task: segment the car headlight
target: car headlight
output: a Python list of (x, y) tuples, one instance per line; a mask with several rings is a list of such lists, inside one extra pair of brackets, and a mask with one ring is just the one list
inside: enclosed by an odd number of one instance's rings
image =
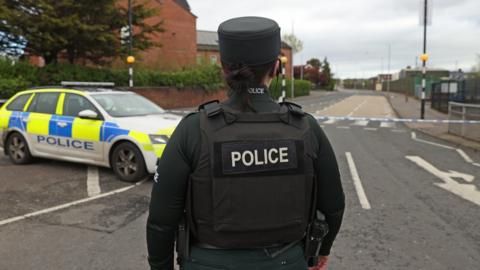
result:
[(169, 138), (167, 135), (149, 135), (150, 139), (153, 145), (154, 144), (166, 144), (168, 142)]

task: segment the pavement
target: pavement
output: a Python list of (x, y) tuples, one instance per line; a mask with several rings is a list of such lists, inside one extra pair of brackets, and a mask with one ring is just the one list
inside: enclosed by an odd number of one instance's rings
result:
[[(425, 269), (429, 270), (478, 269), (480, 262), (480, 153), (469, 148), (450, 143), (412, 129), (404, 124), (373, 121), (321, 120), (319, 122), (333, 146), (339, 166), (347, 204), (343, 225), (332, 250), (329, 269)], [(150, 175), (146, 181), (134, 186), (118, 181), (109, 169), (64, 162), (41, 160), (27, 166), (14, 166), (5, 156), (0, 155), (0, 256), (0, 269), (148, 269), (145, 228), (152, 183)], [(389, 102), (382, 94), (364, 91), (343, 91), (339, 92), (313, 92), (311, 96), (296, 99), (307, 111), (317, 116), (336, 115), (387, 117), (395, 113)], [(87, 185), (90, 175), (97, 175), (101, 194), (89, 195)]]
[[(448, 132), (448, 124), (444, 124), (406, 123), (407, 126), (418, 131), (452, 143), (456, 145), (459, 145), (467, 147), (480, 151), (480, 143), (457, 136)], [(393, 109), (400, 118), (415, 119), (420, 118), (421, 101), (411, 97), (405, 99), (405, 95), (391, 92), (392, 93), (383, 93), (388, 99)], [(442, 113), (431, 108), (430, 104), (428, 101), (425, 106), (425, 119), (434, 119), (447, 120), (449, 119), (448, 114)]]

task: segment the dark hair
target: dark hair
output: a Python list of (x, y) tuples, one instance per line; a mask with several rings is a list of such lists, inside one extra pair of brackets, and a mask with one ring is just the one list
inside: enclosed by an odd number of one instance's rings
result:
[(251, 106), (250, 98), (247, 90), (251, 87), (259, 86), (267, 75), (274, 76), (274, 71), (277, 60), (261, 65), (253, 66), (248, 66), (244, 64), (229, 64), (222, 62), (225, 80), (231, 91), (237, 94), (242, 97), (242, 110), (244, 111), (249, 107), (252, 111), (256, 111)]

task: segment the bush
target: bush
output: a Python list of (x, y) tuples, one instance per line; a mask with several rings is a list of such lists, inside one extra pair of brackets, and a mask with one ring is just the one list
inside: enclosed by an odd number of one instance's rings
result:
[(3, 79), (5, 78), (0, 78), (0, 99), (7, 99), (9, 98), (19, 91), (29, 87), (30, 83), (26, 80), (20, 77), (16, 78), (10, 79), (9, 78)]
[[(312, 87), (312, 86), (311, 82), (306, 80), (295, 80), (294, 83), (294, 95), (295, 97), (304, 96), (308, 96)], [(274, 79), (271, 84), (269, 89), (270, 95), (271, 93), (272, 98), (277, 99), (281, 96), (282, 92), (282, 82), (280, 78), (278, 81), (278, 85), (276, 79)], [(290, 79), (286, 79), (286, 96), (287, 98), (291, 98), (291, 81)]]
[[(48, 65), (42, 68), (30, 65), (28, 62), (22, 61), (13, 64), (9, 60), (0, 58), (0, 96), (8, 98), (19, 90), (34, 86), (60, 85), (61, 81), (71, 81), (114, 82), (116, 86), (121, 87), (128, 86), (129, 78), (128, 69), (115, 69), (88, 67), (68, 64), (56, 64)], [(206, 91), (215, 91), (224, 87), (220, 67), (213, 65), (207, 65), (181, 71), (171, 72), (143, 69), (134, 69), (134, 80), (135, 86), (147, 86), (152, 87), (165, 86), (181, 88), (200, 88)]]

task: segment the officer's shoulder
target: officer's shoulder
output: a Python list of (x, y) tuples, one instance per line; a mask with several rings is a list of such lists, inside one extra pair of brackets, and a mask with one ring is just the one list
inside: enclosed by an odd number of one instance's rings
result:
[(301, 105), (292, 102), (286, 101), (278, 103), (280, 106), (284, 106), (293, 114), (298, 116), (302, 116), (302, 117), (306, 115), (306, 114), (303, 110)]

